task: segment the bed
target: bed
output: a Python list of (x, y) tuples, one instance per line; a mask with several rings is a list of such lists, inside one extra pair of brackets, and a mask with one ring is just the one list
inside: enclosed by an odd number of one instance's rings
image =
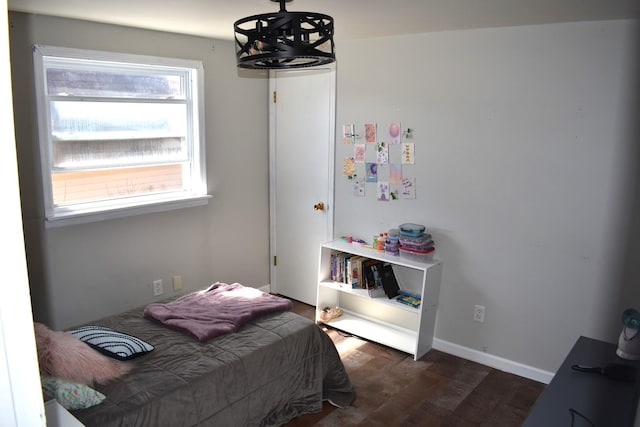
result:
[(340, 407), (348, 407), (355, 398), (355, 392), (332, 341), (314, 322), (289, 311), (266, 314), (249, 321), (237, 330), (202, 342), (189, 335), (143, 317), (144, 306), (124, 313), (90, 323), (121, 331), (147, 341), (155, 346), (154, 350), (131, 361), (135, 365), (131, 372), (105, 385), (94, 385), (95, 389), (105, 395), (106, 399), (96, 406), (72, 411), (73, 415), (88, 427), (145, 426), (161, 427), (200, 426), (279, 426), (300, 415), (321, 411), (324, 400)]

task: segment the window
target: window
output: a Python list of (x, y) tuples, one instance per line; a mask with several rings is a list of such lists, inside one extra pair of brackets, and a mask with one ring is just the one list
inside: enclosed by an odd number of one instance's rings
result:
[(34, 54), (39, 136), (47, 226), (92, 221), (108, 218), (202, 204), (207, 202), (204, 144), (203, 69), (202, 62), (35, 45)]

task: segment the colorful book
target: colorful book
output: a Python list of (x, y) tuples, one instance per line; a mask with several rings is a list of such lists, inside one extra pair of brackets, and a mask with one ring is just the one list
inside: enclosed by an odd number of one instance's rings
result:
[(358, 261), (364, 257), (358, 256), (353, 256), (347, 260), (347, 284), (351, 285), (352, 288), (359, 288), (359, 281), (360, 277), (358, 269)]
[(358, 275), (359, 280), (357, 286), (359, 288), (364, 290), (365, 286), (364, 281), (365, 283), (364, 274), (363, 268), (364, 262), (368, 259), (364, 257), (360, 257), (356, 262), (357, 273)]
[(348, 269), (348, 261), (352, 256), (353, 258), (353, 254), (345, 253), (340, 253), (339, 256), (339, 274), (338, 281), (342, 283), (347, 283)]
[(363, 272), (364, 286), (361, 287), (364, 289), (375, 288), (375, 282), (374, 271), (371, 267), (381, 262), (380, 261), (371, 259), (366, 259), (368, 260), (364, 261), (362, 266)]
[(384, 290), (382, 286), (381, 274), (380, 269), (384, 262), (377, 260), (367, 260), (363, 267), (365, 271), (364, 276), (366, 280), (366, 287), (369, 297), (380, 297), (384, 296)]

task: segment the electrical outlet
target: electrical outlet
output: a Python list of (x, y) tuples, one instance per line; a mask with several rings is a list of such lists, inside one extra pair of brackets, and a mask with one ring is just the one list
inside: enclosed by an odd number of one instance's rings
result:
[(163, 294), (163, 284), (162, 280), (154, 280), (153, 283), (153, 295), (156, 296)]
[(178, 275), (174, 276), (173, 277), (173, 289), (175, 291), (173, 292), (182, 290), (182, 276)]
[(485, 306), (479, 305), (475, 305), (474, 310), (474, 321), (481, 323), (484, 323), (485, 319)]

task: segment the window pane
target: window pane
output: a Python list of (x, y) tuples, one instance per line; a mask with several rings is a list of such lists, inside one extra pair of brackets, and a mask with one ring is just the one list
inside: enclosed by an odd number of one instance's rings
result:
[(183, 190), (184, 175), (189, 169), (188, 165), (175, 164), (150, 167), (120, 168), (121, 169), (66, 172), (52, 174), (52, 181), (54, 205), (58, 206), (76, 203), (160, 193), (179, 190)]
[(185, 104), (171, 104), (107, 102), (51, 101), (51, 124), (53, 141), (52, 156), (53, 167), (59, 169), (100, 168), (138, 164), (165, 163), (174, 163), (188, 160), (187, 133), (187, 108)]
[(112, 97), (132, 97), (185, 99), (181, 75), (144, 74), (101, 71), (95, 70), (84, 70), (53, 68), (48, 68), (46, 72), (47, 90), (48, 96), (62, 96), (66, 95), (77, 96)]
[(54, 140), (70, 140), (85, 139), (89, 136), (93, 139), (121, 139), (144, 133), (146, 137), (153, 136), (184, 136), (186, 132), (187, 110), (185, 104), (128, 102), (95, 102), (67, 101), (51, 101), (51, 126)]
[(186, 138), (174, 137), (165, 138), (144, 138), (134, 139), (55, 141), (52, 149), (53, 170), (96, 169), (132, 165), (167, 163), (173, 163), (188, 160)]

